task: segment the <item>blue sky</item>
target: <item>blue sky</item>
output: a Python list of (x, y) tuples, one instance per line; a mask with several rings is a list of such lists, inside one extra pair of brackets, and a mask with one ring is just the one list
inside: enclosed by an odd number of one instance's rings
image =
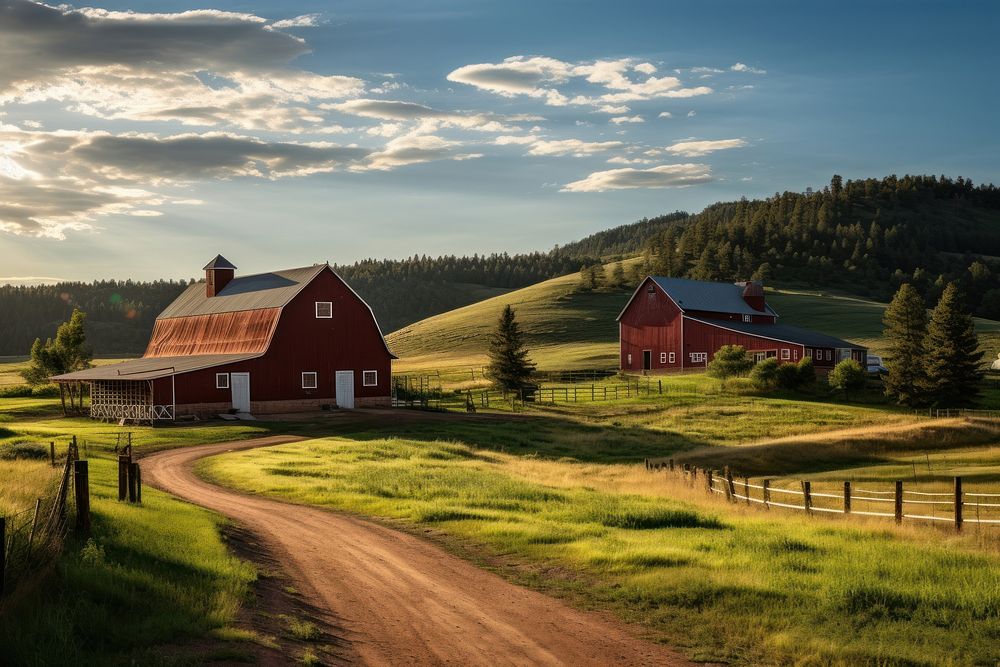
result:
[(834, 172), (849, 178), (908, 173), (941, 173), (997, 183), (999, 137), (993, 116), (1000, 100), (994, 34), (1000, 14), (996, 3), (827, 2), (397, 2), (121, 2), (53, 7), (16, 0), (0, 0), (0, 278), (195, 277), (203, 263), (220, 251), (245, 271), (376, 257), (545, 249), (599, 230), (672, 210), (697, 211), (712, 202), (822, 186)]

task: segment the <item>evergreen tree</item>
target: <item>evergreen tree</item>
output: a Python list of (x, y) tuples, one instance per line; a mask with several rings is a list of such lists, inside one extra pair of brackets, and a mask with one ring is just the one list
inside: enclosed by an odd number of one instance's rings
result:
[(515, 312), (508, 303), (504, 308), (499, 318), (496, 329), (490, 337), (489, 358), (486, 374), (497, 387), (505, 391), (516, 390), (531, 386), (530, 378), (535, 369), (534, 365), (528, 358), (528, 352), (523, 341), (523, 334), (516, 320)]
[(626, 286), (627, 282), (623, 265), (621, 261), (618, 261), (614, 264), (611, 276), (611, 285), (616, 288), (621, 288)]
[(931, 316), (926, 338), (927, 366), (925, 383), (928, 396), (937, 405), (947, 407), (967, 405), (973, 402), (979, 394), (983, 370), (981, 366), (982, 357), (972, 318), (964, 306), (956, 284), (951, 282), (945, 289)]
[(925, 384), (925, 339), (927, 335), (927, 316), (924, 302), (912, 285), (905, 283), (900, 287), (883, 316), (884, 335), (888, 342), (888, 352), (885, 359), (885, 365), (888, 371), (884, 385), (886, 395), (904, 405), (918, 405), (922, 400), (922, 394)]

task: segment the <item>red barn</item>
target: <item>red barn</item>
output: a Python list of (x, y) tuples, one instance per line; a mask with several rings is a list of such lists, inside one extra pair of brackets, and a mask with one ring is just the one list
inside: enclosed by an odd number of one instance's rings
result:
[(192, 284), (158, 316), (143, 358), (54, 377), (55, 382), (83, 382), (90, 385), (92, 418), (143, 421), (172, 420), (183, 415), (208, 415), (229, 412), (260, 414), (315, 410), (334, 405), (344, 407), (390, 405), (392, 356), (370, 307), (327, 264), (237, 277), (233, 265), (220, 255), (206, 266), (206, 282)]
[(867, 351), (864, 347), (825, 334), (777, 323), (778, 315), (766, 302), (762, 284), (758, 282), (725, 283), (650, 276), (642, 282), (618, 317), (620, 332), (620, 368), (633, 371), (667, 371), (706, 367), (716, 351), (724, 345), (742, 345), (757, 362), (771, 356), (791, 363), (810, 356), (818, 370), (827, 370), (843, 359), (854, 358), (865, 368)]

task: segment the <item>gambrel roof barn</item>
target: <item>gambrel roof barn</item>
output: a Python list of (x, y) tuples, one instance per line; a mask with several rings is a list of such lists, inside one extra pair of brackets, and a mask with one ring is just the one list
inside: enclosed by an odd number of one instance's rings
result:
[(205, 266), (206, 282), (192, 284), (157, 317), (144, 357), (119, 364), (97, 367), (52, 378), (57, 382), (85, 382), (91, 386), (91, 416), (98, 418), (150, 421), (225, 412), (270, 413), (321, 409), (325, 406), (389, 405), (392, 355), (370, 308), (327, 264), (237, 277), (234, 266), (220, 255)]

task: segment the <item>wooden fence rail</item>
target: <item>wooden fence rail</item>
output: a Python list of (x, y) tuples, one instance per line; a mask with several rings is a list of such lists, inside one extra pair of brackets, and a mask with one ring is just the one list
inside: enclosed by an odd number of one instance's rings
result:
[[(1000, 493), (965, 492), (962, 477), (955, 477), (953, 489), (949, 492), (909, 490), (905, 489), (902, 481), (895, 481), (892, 491), (854, 487), (850, 481), (844, 481), (842, 494), (815, 490), (810, 481), (800, 481), (800, 489), (774, 487), (771, 479), (762, 479), (760, 484), (753, 483), (745, 476), (737, 486), (730, 470), (726, 467), (722, 472), (685, 465), (676, 467), (673, 459), (645, 459), (646, 470), (674, 472), (682, 476), (693, 485), (700, 475), (706, 479), (705, 488), (708, 493), (724, 496), (728, 501), (759, 505), (767, 509), (774, 507), (810, 513), (842, 514), (846, 516), (865, 516), (889, 518), (900, 524), (904, 519), (919, 522), (951, 522), (957, 531), (961, 531), (964, 524), (993, 525), (1000, 526)], [(866, 509), (858, 510), (855, 503), (866, 503)], [(975, 511), (975, 519), (967, 516), (969, 511)], [(939, 508), (945, 511), (940, 514), (933, 514)]]

